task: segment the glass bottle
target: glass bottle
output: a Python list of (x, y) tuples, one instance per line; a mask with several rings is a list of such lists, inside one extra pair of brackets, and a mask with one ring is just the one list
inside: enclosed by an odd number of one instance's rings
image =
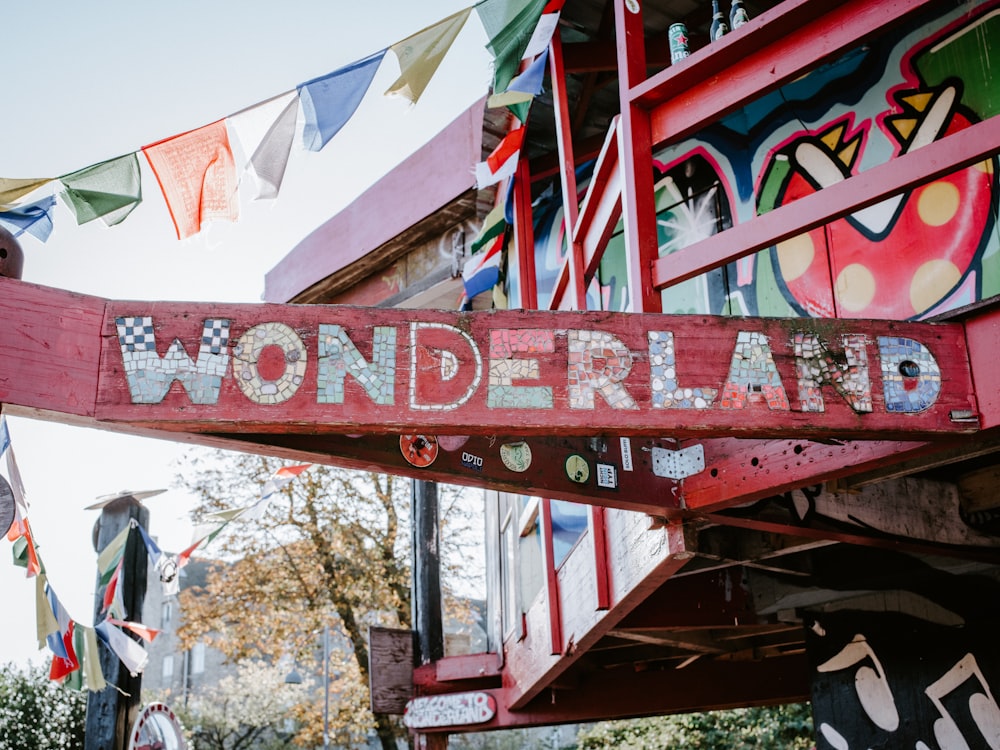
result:
[(730, 11), (730, 28), (734, 30), (745, 24), (749, 21), (749, 16), (744, 6), (743, 0), (732, 0)]
[(719, 0), (712, 0), (712, 4), (713, 16), (710, 31), (710, 40), (714, 41), (719, 39), (729, 31), (724, 15), (720, 9), (719, 4)]

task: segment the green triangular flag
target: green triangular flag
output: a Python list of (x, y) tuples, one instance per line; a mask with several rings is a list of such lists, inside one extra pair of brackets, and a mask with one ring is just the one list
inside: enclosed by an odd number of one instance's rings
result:
[(101, 217), (108, 227), (122, 222), (142, 200), (139, 164), (135, 153), (82, 169), (59, 178), (66, 189), (60, 195), (74, 213), (79, 225)]
[(475, 7), (489, 38), (487, 49), (494, 55), (494, 78), (493, 93), (498, 94), (504, 92), (517, 73), (522, 58), (548, 0), (487, 0)]

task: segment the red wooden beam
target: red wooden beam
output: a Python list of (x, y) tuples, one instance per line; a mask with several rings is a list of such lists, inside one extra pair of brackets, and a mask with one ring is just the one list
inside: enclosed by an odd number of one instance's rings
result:
[(614, 4), (619, 68), (620, 106), (619, 162), (622, 170), (622, 208), (626, 253), (629, 308), (635, 312), (662, 312), (661, 294), (653, 287), (651, 268), (658, 255), (653, 175), (650, 166), (652, 147), (650, 113), (633, 101), (632, 89), (646, 79), (646, 62), (641, 3), (628, 3), (617, 0)]
[(811, 671), (804, 651), (758, 660), (721, 660), (702, 658), (680, 670), (668, 665), (656, 665), (644, 670), (637, 670), (630, 666), (596, 670), (582, 677), (572, 689), (548, 691), (522, 706), (513, 708), (510, 699), (513, 690), (485, 690), (496, 699), (497, 713), (488, 723), (446, 728), (448, 733), (576, 723), (583, 717), (591, 721), (691, 712), (807, 701), (810, 696)]
[(884, 199), (981, 161), (1000, 150), (1000, 116), (974, 125), (783, 206), (654, 261), (652, 271), (654, 285), (660, 289), (679, 283), (876, 203)]
[(620, 119), (617, 115), (611, 122), (604, 145), (598, 157), (573, 233), (573, 242), (582, 250), (584, 283), (588, 285), (596, 274), (608, 242), (622, 215), (621, 188), (621, 171), (619, 167), (619, 146), (618, 131)]
[(537, 289), (537, 278), (535, 260), (535, 246), (533, 230), (533, 215), (531, 203), (531, 180), (529, 160), (520, 158), (516, 171), (513, 190), (514, 214), (514, 228), (518, 262), (519, 284), (521, 299), (521, 306), (527, 309), (538, 309)]
[(704, 512), (716, 511), (780, 494), (805, 485), (819, 483), (862, 473), (873, 468), (925, 455), (941, 449), (940, 445), (911, 441), (901, 442), (887, 441), (815, 442), (800, 440), (746, 440), (721, 438), (704, 442), (705, 470), (683, 480), (682, 496), (684, 508)]
[(546, 597), (545, 598), (548, 613), (550, 642), (550, 653), (554, 655), (562, 654), (562, 626), (559, 599), (559, 583), (554, 558), (554, 546), (551, 504), (551, 499), (543, 498), (539, 506), (539, 518), (541, 533), (541, 545)]
[(824, 0), (785, 0), (743, 26), (647, 80), (630, 82), (627, 98), (630, 102), (651, 112), (651, 137), (653, 145), (680, 141), (731, 112), (876, 36), (938, 0), (848, 0), (834, 4)]
[[(557, 26), (549, 46), (549, 59), (558, 152), (560, 157), (560, 173), (563, 203), (563, 220), (567, 242), (567, 255), (563, 265), (568, 271), (568, 285), (557, 284), (549, 309), (586, 309), (586, 288), (583, 276), (583, 265), (580, 249), (575, 241), (574, 232), (579, 211), (574, 152), (562, 51), (561, 34)], [(567, 290), (573, 295), (569, 300), (563, 298)]]

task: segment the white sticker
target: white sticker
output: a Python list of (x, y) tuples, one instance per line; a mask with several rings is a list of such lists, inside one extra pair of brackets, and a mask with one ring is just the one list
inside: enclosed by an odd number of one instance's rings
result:
[(631, 448), (630, 438), (626, 437), (620, 437), (620, 446), (622, 465), (622, 470), (632, 472), (633, 468)]
[(618, 480), (616, 467), (610, 464), (596, 463), (597, 477), (597, 486), (605, 488), (616, 489), (618, 485)]

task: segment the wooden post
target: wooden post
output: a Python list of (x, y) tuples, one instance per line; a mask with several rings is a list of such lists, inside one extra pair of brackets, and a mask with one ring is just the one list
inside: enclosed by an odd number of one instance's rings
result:
[(413, 620), (419, 654), (419, 663), (424, 664), (441, 659), (444, 655), (441, 597), (439, 542), (438, 535), (438, 498), (436, 482), (414, 480), (412, 484), (413, 505), (412, 510), (413, 546)]
[[(84, 749), (89, 750), (127, 750), (130, 730), (139, 712), (140, 704), (141, 675), (131, 676), (115, 653), (98, 638), (101, 669), (108, 684), (103, 691), (88, 693)], [(124, 549), (121, 585), (126, 616), (128, 620), (141, 621), (143, 602), (146, 590), (147, 552), (138, 531), (133, 531), (129, 536)], [(104, 507), (94, 529), (95, 550), (99, 553), (134, 519), (145, 527), (148, 523), (149, 511), (129, 494), (115, 499)], [(102, 605), (105, 586), (98, 582), (95, 603), (95, 624), (103, 619)]]

